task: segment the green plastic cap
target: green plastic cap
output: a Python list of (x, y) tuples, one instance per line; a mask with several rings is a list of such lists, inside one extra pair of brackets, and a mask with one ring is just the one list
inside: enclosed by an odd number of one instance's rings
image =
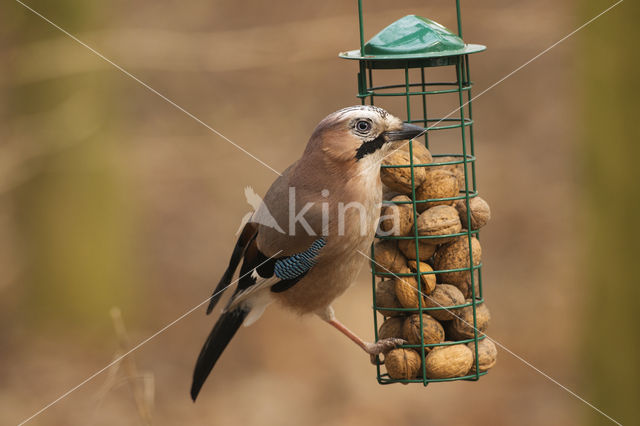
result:
[(487, 47), (480, 45), (467, 44), (458, 36), (439, 23), (426, 18), (414, 15), (407, 15), (391, 24), (378, 33), (365, 44), (362, 53), (359, 49), (347, 52), (342, 52), (340, 56), (347, 59), (390, 60), (422, 58), (433, 58), (468, 54), (483, 51)]
[(459, 37), (440, 24), (432, 20), (414, 15), (408, 15), (392, 23), (377, 34), (364, 45), (364, 53), (368, 55), (391, 55), (420, 54), (453, 51), (459, 51), (465, 47), (464, 41)]

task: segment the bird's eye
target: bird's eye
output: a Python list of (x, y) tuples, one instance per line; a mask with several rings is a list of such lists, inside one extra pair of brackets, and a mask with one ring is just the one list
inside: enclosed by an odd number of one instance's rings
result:
[(370, 130), (371, 128), (371, 123), (368, 123), (370, 122), (363, 120), (361, 120), (356, 123), (356, 129), (361, 132), (366, 132)]

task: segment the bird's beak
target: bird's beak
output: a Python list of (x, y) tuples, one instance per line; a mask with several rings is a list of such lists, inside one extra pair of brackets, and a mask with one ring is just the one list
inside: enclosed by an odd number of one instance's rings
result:
[(407, 123), (404, 123), (402, 129), (395, 131), (388, 131), (384, 133), (388, 141), (395, 141), (408, 140), (413, 139), (421, 135), (426, 132), (426, 129), (422, 127)]

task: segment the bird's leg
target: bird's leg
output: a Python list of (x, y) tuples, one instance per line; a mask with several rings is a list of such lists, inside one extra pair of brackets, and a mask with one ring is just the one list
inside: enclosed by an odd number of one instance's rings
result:
[(372, 364), (377, 364), (377, 355), (388, 351), (406, 343), (403, 339), (393, 338), (382, 339), (374, 343), (364, 341), (339, 321), (335, 317), (333, 310), (330, 306), (326, 311), (319, 314), (320, 317), (335, 328), (342, 333), (359, 346), (367, 353), (370, 355)]

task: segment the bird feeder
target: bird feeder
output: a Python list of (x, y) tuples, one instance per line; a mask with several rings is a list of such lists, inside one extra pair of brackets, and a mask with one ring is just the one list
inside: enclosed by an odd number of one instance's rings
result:
[[(486, 50), (485, 46), (465, 43), (462, 38), (460, 3), (456, 0), (457, 34), (429, 19), (413, 15), (406, 16), (392, 23), (365, 43), (364, 39), (362, 2), (358, 0), (360, 35), (360, 49), (339, 53), (341, 58), (358, 61), (359, 69), (357, 77), (358, 96), (362, 103), (381, 106), (408, 123), (421, 125), (428, 130), (418, 139), (409, 142), (409, 164), (384, 166), (409, 168), (411, 172), (411, 200), (403, 203), (413, 205), (413, 223), (417, 224), (421, 203), (462, 200), (466, 204), (467, 224), (471, 224), (470, 200), (478, 196), (476, 181), (476, 161), (474, 143), (471, 88), (473, 84), (470, 78), (469, 55)], [(381, 358), (377, 364), (377, 379), (380, 384), (401, 383), (424, 383), (461, 380), (477, 380), (484, 374), (478, 364), (478, 344), (486, 336), (478, 330), (477, 307), (484, 302), (482, 286), (481, 263), (474, 262), (472, 240), (478, 237), (478, 231), (470, 227), (447, 237), (465, 237), (468, 244), (468, 267), (445, 270), (420, 271), (420, 262), (416, 262), (416, 270), (405, 273), (394, 273), (371, 261), (375, 336), (378, 341), (378, 328), (382, 318), (381, 312), (391, 310), (376, 304), (376, 283), (386, 279), (412, 277), (419, 284), (423, 275), (434, 274), (441, 283), (441, 274), (460, 271), (470, 271), (469, 293), (465, 303), (452, 306), (426, 306), (421, 297), (416, 308), (391, 308), (405, 315), (428, 314), (438, 311), (460, 312), (458, 308), (471, 308), (473, 315), (473, 337), (464, 339), (451, 339), (435, 344), (429, 344), (420, 332), (420, 344), (407, 344), (402, 348), (411, 348), (419, 354), (422, 362), (420, 371), (415, 378), (401, 379), (393, 378), (381, 369)], [(416, 185), (414, 173), (419, 167), (457, 166), (462, 169), (464, 181), (457, 196), (424, 200), (416, 199)], [(474, 352), (474, 368), (460, 377), (430, 378), (425, 369), (425, 358), (435, 347), (464, 344)], [(420, 236), (415, 225), (409, 236), (377, 236), (383, 240), (410, 240), (415, 246), (417, 259), (421, 259), (419, 253), (421, 244), (428, 243), (434, 236)], [(423, 144), (433, 153), (433, 163), (421, 164), (414, 155), (417, 143)], [(395, 72), (395, 80), (374, 84), (374, 78), (380, 73), (388, 79)], [(437, 107), (442, 107), (447, 101), (450, 107), (443, 112), (435, 112)], [(423, 315), (419, 315), (421, 330), (423, 325)], [(373, 245), (370, 258), (376, 257)], [(435, 264), (432, 258), (425, 263)]]

